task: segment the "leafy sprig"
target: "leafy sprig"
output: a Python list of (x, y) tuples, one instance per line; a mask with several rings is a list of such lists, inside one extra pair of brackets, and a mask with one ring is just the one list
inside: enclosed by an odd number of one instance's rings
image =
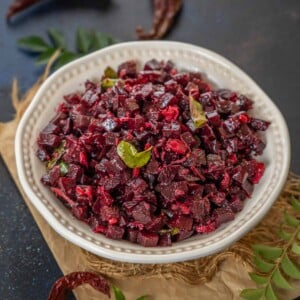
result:
[[(243, 299), (252, 300), (257, 300), (261, 299), (268, 300), (274, 300), (278, 299), (277, 292), (277, 288), (288, 290), (293, 288), (288, 279), (300, 279), (300, 268), (296, 263), (291, 260), (291, 254), (296, 255), (300, 255), (300, 220), (294, 216), (285, 211), (284, 216), (284, 220), (280, 227), (278, 234), (283, 242), (282, 246), (275, 247), (266, 245), (259, 244), (253, 245), (254, 255), (254, 261), (257, 271), (253, 273), (249, 273), (250, 278), (259, 286), (255, 289), (244, 289), (240, 295)], [(295, 212), (300, 213), (300, 200), (292, 196), (290, 200), (290, 204)]]
[(26, 37), (21, 38), (17, 41), (17, 45), (22, 49), (28, 52), (33, 53), (37, 55), (36, 60), (36, 64), (41, 65), (46, 65), (56, 50), (60, 48), (60, 54), (54, 66), (55, 70), (56, 69), (71, 61), (84, 55), (94, 51), (116, 43), (119, 41), (112, 37), (101, 32), (90, 30), (83, 28), (78, 28), (76, 35), (76, 51), (72, 51), (68, 49), (65, 36), (63, 32), (59, 30), (53, 28), (48, 30), (48, 34), (49, 40), (47, 41), (41, 37), (33, 35)]

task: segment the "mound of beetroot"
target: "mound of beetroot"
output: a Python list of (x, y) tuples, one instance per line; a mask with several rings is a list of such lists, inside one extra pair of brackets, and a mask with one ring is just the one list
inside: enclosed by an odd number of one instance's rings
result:
[(196, 233), (204, 234), (213, 231), (222, 224), (234, 219), (235, 214), (241, 210), (245, 199), (252, 195), (254, 184), (259, 183), (265, 168), (264, 164), (255, 159), (256, 155), (262, 154), (265, 144), (257, 131), (264, 131), (270, 126), (268, 122), (250, 116), (248, 112), (254, 103), (248, 98), (228, 90), (212, 90), (209, 84), (202, 79), (201, 74), (177, 71), (172, 62), (159, 62), (153, 59), (145, 64), (143, 70), (138, 72), (135, 61), (129, 61), (120, 65), (117, 72), (108, 67), (99, 82), (86, 81), (84, 92), (67, 95), (57, 109), (56, 117), (39, 133), (37, 157), (47, 165), (47, 172), (41, 179), (52, 191), (72, 212), (75, 217), (87, 223), (94, 232), (104, 234), (111, 239), (124, 239), (146, 246), (169, 246), (173, 242), (185, 239)]

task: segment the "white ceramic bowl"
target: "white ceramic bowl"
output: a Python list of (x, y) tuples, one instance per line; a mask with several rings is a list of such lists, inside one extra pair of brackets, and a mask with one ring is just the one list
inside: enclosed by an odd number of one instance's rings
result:
[[(206, 49), (184, 43), (155, 41), (156, 42), (132, 42), (115, 45), (96, 52), (75, 61), (58, 70), (43, 84), (25, 113), (19, 125), (16, 136), (15, 150), (19, 179), (24, 190), (30, 200), (55, 231), (71, 242), (95, 254), (114, 260), (138, 263), (164, 263), (188, 260), (212, 254), (225, 248), (240, 238), (260, 221), (268, 211), (279, 194), (286, 180), (289, 168), (290, 158), (290, 145), (289, 136), (286, 124), (279, 110), (264, 92), (259, 88), (255, 82), (236, 66), (221, 56)], [(45, 171), (43, 164), (35, 157), (36, 141), (39, 132), (53, 116), (55, 108), (62, 100), (62, 96), (81, 88), (86, 79), (96, 79), (100, 77), (106, 66), (116, 67), (122, 62), (133, 58), (143, 63), (152, 58), (163, 60), (171, 59), (179, 69), (185, 69), (204, 72), (209, 79), (219, 87), (232, 89), (247, 95), (255, 101), (254, 115), (273, 122), (266, 133), (267, 146), (263, 155), (260, 159), (266, 163), (266, 170), (260, 184), (256, 186), (252, 198), (246, 201), (244, 208), (233, 221), (226, 224), (214, 232), (207, 235), (197, 235), (168, 247), (145, 248), (139, 245), (124, 241), (117, 241), (109, 239), (102, 235), (93, 233), (87, 225), (74, 218), (71, 214), (40, 181), (41, 176)]]

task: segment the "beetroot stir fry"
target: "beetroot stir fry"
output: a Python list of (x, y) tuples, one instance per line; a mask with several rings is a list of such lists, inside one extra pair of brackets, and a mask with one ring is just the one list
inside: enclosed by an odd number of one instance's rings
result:
[(254, 102), (245, 96), (225, 89), (213, 90), (199, 73), (191, 73), (178, 71), (171, 61), (160, 62), (154, 59), (145, 64), (140, 72), (135, 61), (128, 61), (121, 64), (116, 71), (109, 67), (105, 70), (103, 77), (97, 82), (86, 81), (84, 92), (77, 92), (64, 96), (64, 101), (58, 106), (56, 115), (48, 125), (41, 131), (37, 140), (38, 148), (37, 157), (46, 164), (47, 172), (41, 179), (42, 183), (50, 187), (51, 191), (71, 210), (74, 216), (88, 224), (94, 232), (103, 234), (110, 239), (124, 239), (146, 246), (167, 246), (196, 234), (205, 234), (213, 231), (222, 224), (234, 219), (236, 213), (242, 210), (245, 199), (251, 197), (255, 184), (259, 183), (265, 168), (264, 163), (255, 158), (262, 153), (266, 145), (258, 132), (267, 130), (269, 122), (255, 118), (248, 113)]

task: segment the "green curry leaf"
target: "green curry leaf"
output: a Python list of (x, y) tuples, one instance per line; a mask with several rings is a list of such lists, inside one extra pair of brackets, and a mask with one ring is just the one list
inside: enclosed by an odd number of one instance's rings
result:
[(42, 37), (36, 36), (29, 36), (27, 37), (21, 38), (17, 41), (17, 45), (24, 50), (31, 52), (39, 53), (43, 52), (49, 48), (50, 46), (46, 43)]
[(189, 105), (191, 117), (192, 120), (195, 128), (200, 128), (204, 126), (206, 124), (207, 120), (201, 103), (195, 100), (193, 96), (190, 95), (189, 98)]
[(52, 42), (54, 47), (56, 48), (65, 49), (66, 47), (66, 42), (64, 34), (59, 30), (52, 28), (48, 30), (48, 34)]
[(101, 83), (101, 87), (105, 89), (112, 87), (119, 81), (121, 80), (118, 79), (108, 78), (104, 78), (106, 79), (103, 79)]
[(118, 78), (118, 75), (116, 71), (112, 68), (108, 66), (104, 71), (104, 76), (107, 78), (115, 79)]
[(125, 296), (121, 290), (117, 287), (113, 285), (114, 286), (112, 286), (115, 298), (115, 300), (126, 300)]
[(151, 157), (151, 151), (152, 147), (151, 147), (144, 151), (140, 152), (135, 148), (135, 146), (130, 143), (125, 141), (120, 141), (117, 147), (117, 152), (120, 157), (126, 165), (130, 168), (138, 168), (142, 167), (148, 163)]

